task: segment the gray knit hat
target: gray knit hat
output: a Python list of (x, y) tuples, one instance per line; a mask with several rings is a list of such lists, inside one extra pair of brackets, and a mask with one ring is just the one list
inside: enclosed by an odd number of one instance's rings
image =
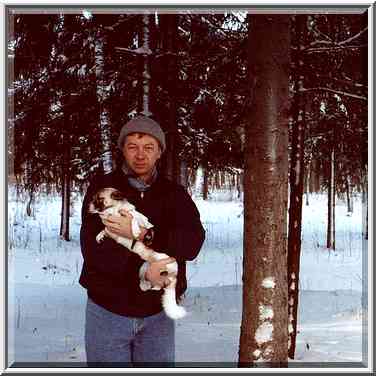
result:
[(119, 135), (118, 142), (118, 146), (120, 150), (122, 150), (126, 136), (132, 133), (144, 133), (149, 135), (153, 137), (158, 140), (162, 150), (162, 153), (166, 148), (166, 144), (165, 135), (160, 126), (157, 122), (146, 116), (141, 115), (132, 119), (125, 124), (122, 128)]

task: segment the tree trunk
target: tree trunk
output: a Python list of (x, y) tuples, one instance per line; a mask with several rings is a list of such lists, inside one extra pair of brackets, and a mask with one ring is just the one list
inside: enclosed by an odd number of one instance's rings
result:
[(241, 198), (242, 188), (242, 174), (238, 172), (236, 175), (236, 181), (237, 193), (238, 191), (237, 195), (238, 200), (239, 199)]
[(306, 174), (306, 203), (305, 201), (306, 206), (309, 206), (309, 196), (311, 192), (310, 187), (311, 189), (311, 170), (310, 168), (311, 164), (310, 159), (308, 162)]
[(30, 190), (29, 193), (29, 199), (26, 206), (26, 212), (27, 216), (31, 217), (33, 214), (34, 195), (34, 194), (33, 190)]
[[(70, 190), (71, 178), (70, 173), (71, 151), (71, 144), (70, 140), (71, 128), (71, 118), (70, 114), (71, 102), (71, 96), (67, 93), (64, 85), (66, 77), (65, 72), (65, 67), (64, 65), (60, 67), (57, 86), (59, 90), (58, 101), (60, 103), (63, 121), (63, 124), (61, 136), (62, 143), (61, 168), (61, 187), (62, 205), (60, 231), (60, 237), (65, 240), (69, 241), (69, 229), (70, 207)], [(66, 54), (66, 47), (64, 43), (64, 33), (69, 27), (71, 19), (70, 16), (59, 15), (59, 23), (60, 29), (57, 33), (58, 48), (65, 57)]]
[(320, 192), (321, 188), (321, 184), (320, 171), (319, 172), (320, 167), (319, 163), (313, 158), (312, 157), (311, 164), (311, 192), (315, 192), (316, 193)]
[(304, 72), (302, 64), (302, 60), (301, 51), (304, 47), (305, 37), (306, 15), (297, 15), (295, 18), (295, 35), (297, 39), (296, 44), (298, 47), (298, 51), (295, 55), (294, 62), (294, 71), (293, 75), (295, 90), (293, 106), (294, 110), (294, 117), (292, 125), (291, 165), (289, 178), (290, 182), (290, 197), (288, 237), (288, 300), (289, 322), (289, 358), (294, 359), (295, 355), (299, 290), (300, 257), (301, 251), (302, 208), (304, 184), (304, 156), (305, 134), (305, 104), (300, 89), (303, 88)]
[(365, 235), (364, 237), (367, 241), (368, 239), (368, 190), (367, 188), (366, 195), (366, 212), (365, 229)]
[(288, 126), (289, 68), (290, 34), (289, 25), (290, 17), (286, 15), (269, 14), (249, 16), (249, 47), (250, 81), (253, 85), (253, 101), (246, 133), (244, 193), (244, 247), (243, 270), (243, 306), (239, 354), (239, 366), (251, 366), (262, 365), (278, 367), (287, 366), (288, 352), (287, 267), (286, 240), (287, 217), (288, 175)]
[(220, 181), (220, 171), (216, 170), (213, 174), (214, 174), (214, 183), (215, 189), (219, 190), (221, 188)]
[(34, 186), (32, 174), (32, 162), (29, 158), (26, 162), (25, 174), (26, 176), (26, 189), (29, 194), (29, 199), (26, 208), (26, 212), (27, 216), (31, 217), (33, 213), (33, 209), (34, 199), (35, 198), (34, 193), (35, 188)]
[(149, 58), (152, 53), (150, 46), (150, 15), (146, 13), (142, 17), (142, 27), (141, 38), (138, 39), (142, 42), (142, 45), (138, 46), (142, 48), (142, 83), (141, 110), (140, 112), (145, 116), (153, 116), (150, 107), (150, 82), (151, 78), (150, 71), (150, 60)]
[(202, 185), (202, 196), (203, 200), (207, 200), (208, 199), (209, 191), (209, 173), (208, 168), (207, 166), (203, 166), (202, 169), (203, 176)]
[(99, 106), (100, 120), (99, 118), (102, 152), (101, 160), (102, 162), (102, 168), (104, 173), (108, 173), (112, 171), (113, 167), (113, 162), (111, 148), (111, 128), (107, 103), (109, 92), (108, 86), (105, 79), (104, 64), (104, 45), (105, 45), (103, 32), (98, 29), (95, 42), (95, 55), (97, 99)]
[(363, 229), (362, 233), (365, 240), (368, 240), (368, 184), (367, 169), (366, 169), (361, 180), (362, 184), (361, 183), (362, 189), (362, 201), (363, 225)]
[(161, 40), (161, 49), (165, 59), (164, 70), (164, 87), (167, 91), (168, 103), (167, 115), (163, 122), (166, 126), (166, 140), (167, 148), (164, 156), (165, 160), (164, 174), (171, 180), (181, 184), (181, 168), (179, 156), (179, 139), (178, 126), (177, 105), (176, 100), (177, 96), (176, 87), (178, 79), (178, 70), (176, 52), (177, 52), (176, 39), (178, 32), (178, 24), (177, 15), (173, 14), (162, 14), (159, 18), (160, 22)]
[(330, 174), (328, 192), (328, 209), (327, 242), (327, 248), (335, 250), (335, 167), (334, 169), (335, 162), (335, 158), (334, 145), (331, 152), (330, 167)]
[(68, 241), (70, 240), (70, 235), (69, 231), (70, 223), (70, 206), (71, 184), (71, 179), (69, 165), (70, 158), (67, 152), (63, 162), (62, 175), (62, 203), (61, 218), (60, 235), (61, 239)]
[(353, 212), (353, 199), (351, 183), (350, 177), (351, 176), (347, 175), (346, 180), (346, 190), (347, 208), (347, 215), (351, 215)]
[(70, 117), (67, 112), (68, 104), (67, 95), (62, 96), (62, 108), (64, 121), (64, 125), (62, 137), (63, 152), (62, 161), (62, 176), (61, 180), (62, 188), (62, 205), (61, 216), (60, 235), (61, 239), (68, 241), (70, 240), (69, 228), (70, 226), (70, 206), (71, 184), (71, 174), (70, 169), (71, 153), (70, 130), (71, 126), (70, 121)]

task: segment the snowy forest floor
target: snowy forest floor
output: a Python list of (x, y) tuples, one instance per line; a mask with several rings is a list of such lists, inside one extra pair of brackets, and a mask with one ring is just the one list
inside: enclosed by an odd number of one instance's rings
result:
[[(43, 367), (64, 363), (66, 367), (85, 366), (85, 357), (83, 336), (86, 292), (78, 283), (82, 262), (79, 246), (79, 236), (81, 197), (77, 195), (74, 201), (71, 222), (71, 242), (64, 242), (58, 238), (60, 202), (56, 197), (41, 197), (36, 203), (33, 217), (25, 216), (25, 199), (17, 199), (10, 194), (8, 208), (8, 348), (9, 364)], [(367, 314), (365, 296), (367, 286), (363, 269), (366, 265), (367, 243), (362, 240), (362, 208), (360, 198), (355, 199), (353, 215), (347, 215), (345, 203), (338, 201), (336, 211), (337, 251), (328, 251), (325, 247), (326, 213), (326, 195), (310, 195), (310, 205), (303, 208), (303, 240), (301, 261), (299, 319), (296, 358), (289, 366), (310, 367), (359, 367), (367, 362)], [(190, 314), (176, 323), (176, 361), (186, 366), (235, 367), (237, 362), (241, 315), (242, 231), (243, 231), (242, 202), (238, 200), (231, 200), (230, 193), (223, 192), (213, 196), (210, 201), (196, 200), (207, 235), (204, 246), (198, 258), (188, 264), (189, 287), (184, 304)]]

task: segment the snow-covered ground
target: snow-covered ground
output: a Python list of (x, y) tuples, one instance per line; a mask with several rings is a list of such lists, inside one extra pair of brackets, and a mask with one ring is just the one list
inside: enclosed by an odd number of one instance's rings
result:
[[(40, 368), (50, 363), (63, 362), (84, 366), (85, 358), (83, 339), (85, 292), (78, 283), (82, 262), (79, 244), (79, 234), (81, 197), (76, 195), (72, 205), (71, 230), (71, 242), (59, 240), (60, 215), (60, 198), (41, 196), (34, 207), (34, 217), (27, 217), (25, 211), (25, 198), (16, 198), (10, 190), (8, 205), (8, 312), (8, 347), (9, 363), (33, 363)], [(295, 361), (290, 362), (291, 366), (323, 365), (359, 367), (367, 360), (367, 319), (366, 300), (362, 296), (365, 262), (367, 244), (362, 238), (362, 208), (360, 198), (355, 198), (353, 215), (349, 216), (344, 202), (337, 200), (336, 215), (336, 251), (329, 251), (325, 248), (326, 236), (326, 195), (310, 195), (310, 206), (303, 205), (303, 238), (300, 281), (299, 334), (297, 340), (297, 352)], [(207, 201), (195, 197), (207, 235), (203, 248), (197, 259), (188, 264), (189, 291), (184, 303), (191, 314), (177, 323), (177, 337), (176, 358), (178, 362), (188, 362), (186, 366), (213, 364), (220, 367), (226, 362), (231, 366), (236, 366), (241, 316), (241, 304), (243, 205), (239, 200), (228, 200), (228, 193), (218, 193)]]

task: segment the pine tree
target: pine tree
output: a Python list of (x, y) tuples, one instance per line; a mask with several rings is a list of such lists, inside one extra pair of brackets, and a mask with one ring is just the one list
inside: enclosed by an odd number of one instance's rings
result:
[(246, 132), (246, 140), (244, 190), (244, 247), (243, 270), (243, 307), (239, 355), (239, 366), (263, 364), (270, 366), (286, 366), (288, 353), (287, 270), (286, 236), (287, 214), (287, 188), (288, 162), (287, 158), (288, 138), (289, 69), (290, 41), (290, 20), (288, 15), (267, 14), (250, 16), (249, 42), (250, 80), (252, 84), (252, 106), (250, 110), (250, 119)]

